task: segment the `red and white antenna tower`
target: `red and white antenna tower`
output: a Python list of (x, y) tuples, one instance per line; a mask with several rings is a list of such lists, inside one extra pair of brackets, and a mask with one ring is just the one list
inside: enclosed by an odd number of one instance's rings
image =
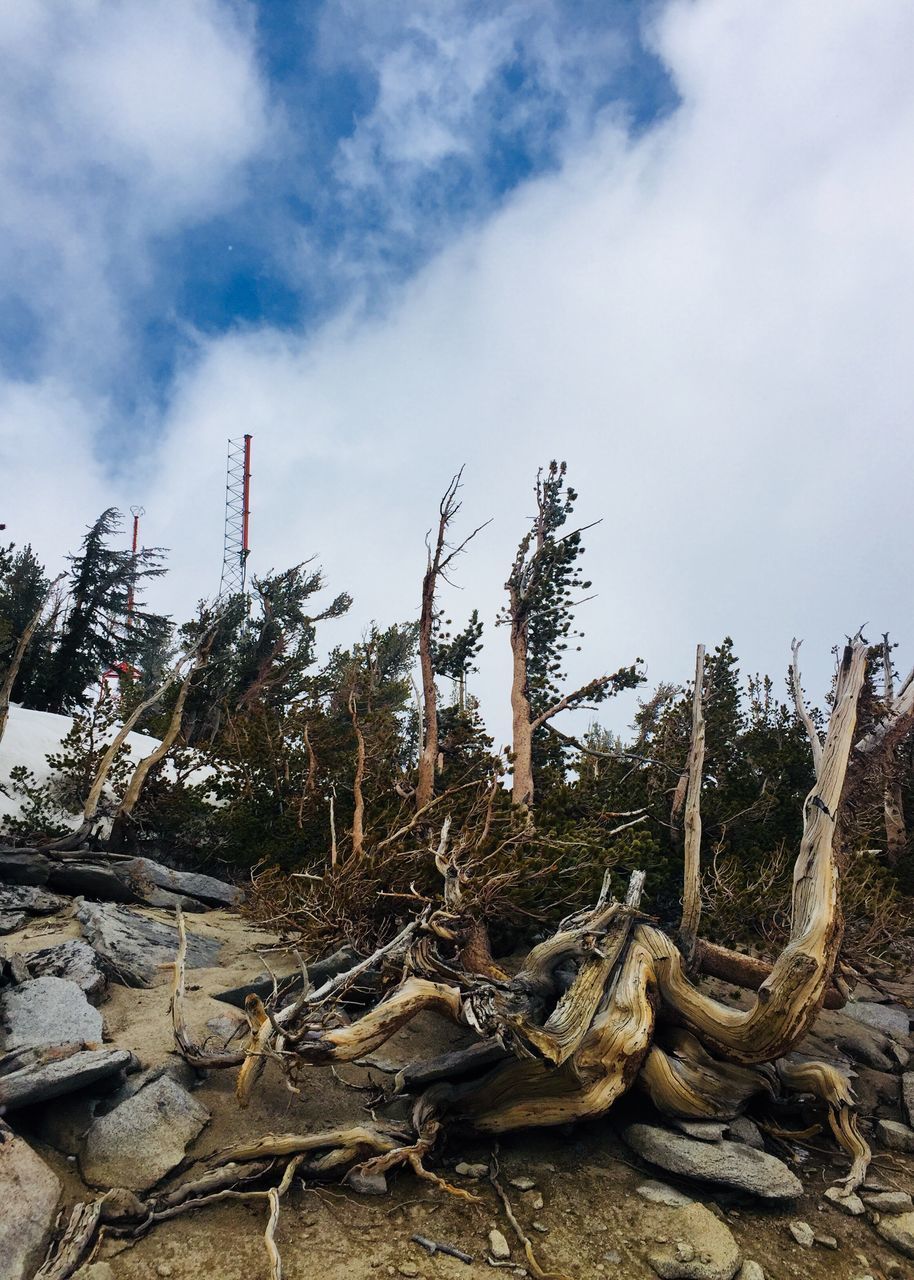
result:
[(251, 434), (245, 434), (242, 439), (228, 440), (224, 545), (223, 562), (219, 598), (244, 592), (247, 562), (250, 552), (249, 539)]

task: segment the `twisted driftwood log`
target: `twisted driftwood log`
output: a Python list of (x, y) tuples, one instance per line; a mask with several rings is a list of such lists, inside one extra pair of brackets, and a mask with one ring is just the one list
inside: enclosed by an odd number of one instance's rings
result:
[[(461, 1121), (489, 1134), (601, 1116), (635, 1084), (668, 1116), (734, 1118), (754, 1096), (811, 1095), (823, 1107), (835, 1139), (853, 1160), (842, 1189), (848, 1194), (863, 1181), (870, 1155), (857, 1124), (847, 1080), (828, 1064), (784, 1060), (811, 1026), (828, 992), (841, 937), (835, 829), (851, 748), (868, 647), (855, 641), (844, 652), (815, 786), (804, 804), (804, 831), (794, 871), (791, 932), (787, 944), (768, 974), (752, 971), (755, 998), (745, 1010), (726, 1006), (699, 989), (689, 975), (701, 969), (703, 946), (688, 926), (676, 942), (639, 910), (644, 875), (635, 871), (624, 901), (609, 900), (607, 881), (595, 907), (567, 918), (552, 937), (532, 949), (519, 972), (511, 978), (492, 960), (482, 928), (462, 908), (459, 872), (447, 853), (447, 823), (435, 859), (445, 879), (444, 907), (426, 910), (385, 946), (350, 970), (276, 1010), (248, 996), (249, 1041), (241, 1053), (201, 1050), (186, 1028), (183, 1011), (184, 934), (182, 917), (172, 1005), (176, 1045), (188, 1061), (199, 1067), (240, 1067), (236, 1095), (243, 1106), (268, 1060), (275, 1061), (293, 1086), (310, 1066), (364, 1059), (420, 1012), (430, 1009), (477, 1033), (479, 1045), (400, 1072), (394, 1088), (417, 1092), (410, 1135), (376, 1129), (356, 1129), (321, 1135), (272, 1135), (221, 1154), (200, 1178), (141, 1207), (134, 1232), (186, 1208), (235, 1195), (266, 1197), (271, 1208), (265, 1239), (274, 1278), (282, 1273), (273, 1238), (280, 1196), (292, 1176), (341, 1177), (360, 1189), (383, 1190), (386, 1172), (402, 1164), (464, 1198), (475, 1199), (427, 1170), (423, 1163), (445, 1125)], [(338, 1010), (338, 1001), (368, 968), (381, 969), (394, 985), (381, 1001), (351, 1023)], [(689, 789), (693, 831), (699, 830), (699, 769), (693, 766)], [(46, 1264), (41, 1280), (63, 1280), (72, 1272)], [(691, 849), (686, 894), (698, 875), (698, 849)], [(248, 1189), (251, 1182), (273, 1179), (270, 1191)], [(733, 953), (714, 948), (718, 968)], [(695, 722), (701, 726), (697, 686)]]

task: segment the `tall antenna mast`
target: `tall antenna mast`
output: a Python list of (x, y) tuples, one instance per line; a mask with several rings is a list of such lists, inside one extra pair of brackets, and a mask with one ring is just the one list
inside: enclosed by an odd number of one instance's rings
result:
[(224, 545), (223, 562), (219, 597), (242, 593), (245, 587), (247, 561), (250, 553), (249, 539), (251, 434), (245, 434), (242, 439), (228, 440)]
[(126, 621), (128, 632), (132, 628), (135, 603), (135, 594), (139, 525), (140, 517), (145, 515), (145, 508), (135, 505), (130, 508), (133, 519), (132, 538), (132, 575), (128, 592), (126, 616)]

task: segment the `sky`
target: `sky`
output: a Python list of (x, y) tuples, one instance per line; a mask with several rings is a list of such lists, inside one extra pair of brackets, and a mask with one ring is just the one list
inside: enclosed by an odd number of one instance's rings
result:
[[(444, 605), (458, 624), (476, 606), (486, 622), (486, 647), (475, 686), (498, 742), (509, 733), (507, 636), (493, 627), (512, 554), (530, 515), (536, 469), (564, 457), (588, 532), (586, 569), (597, 596), (579, 611), (585, 638), (568, 666), (575, 685), (641, 657), (649, 681), (688, 679), (696, 646), (732, 635), (744, 670), (784, 674), (792, 636), (804, 637), (804, 682), (819, 702), (829, 684), (832, 646), (862, 625), (898, 637), (900, 666), (914, 659), (910, 582), (914, 294), (914, 8), (905, 0), (486, 0), (333, 0), (22, 0), (0, 7), (0, 522), (55, 567), (102, 507), (143, 505), (143, 542), (170, 548), (170, 570), (150, 602), (180, 619), (219, 587), (226, 439), (253, 434), (251, 570), (264, 573), (316, 555), (332, 595), (347, 589), (355, 599), (348, 619), (325, 625), (324, 644), (349, 642), (374, 619), (383, 624), (417, 616), (426, 534), (451, 474), (466, 463), (461, 532), (493, 517), (462, 559)], [(631, 695), (600, 717), (620, 730), (635, 710)]]

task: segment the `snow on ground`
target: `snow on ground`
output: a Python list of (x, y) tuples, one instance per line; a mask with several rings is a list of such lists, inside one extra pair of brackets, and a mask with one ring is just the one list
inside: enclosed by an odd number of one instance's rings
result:
[[(31, 770), (39, 784), (47, 782), (53, 775), (45, 757), (59, 751), (63, 739), (72, 728), (73, 720), (70, 716), (42, 712), (11, 704), (6, 728), (0, 743), (0, 785), (9, 785), (11, 769), (22, 764)], [(126, 739), (131, 758), (135, 763), (146, 756), (160, 743), (158, 738), (138, 732), (131, 732)], [(19, 802), (15, 796), (9, 796), (0, 791), (0, 825), (7, 816), (19, 816)], [(210, 769), (202, 769), (195, 772), (190, 781), (199, 781), (210, 773)], [(111, 740), (119, 727), (114, 725), (109, 731), (106, 739)], [(79, 818), (72, 816), (73, 826), (79, 826)]]

